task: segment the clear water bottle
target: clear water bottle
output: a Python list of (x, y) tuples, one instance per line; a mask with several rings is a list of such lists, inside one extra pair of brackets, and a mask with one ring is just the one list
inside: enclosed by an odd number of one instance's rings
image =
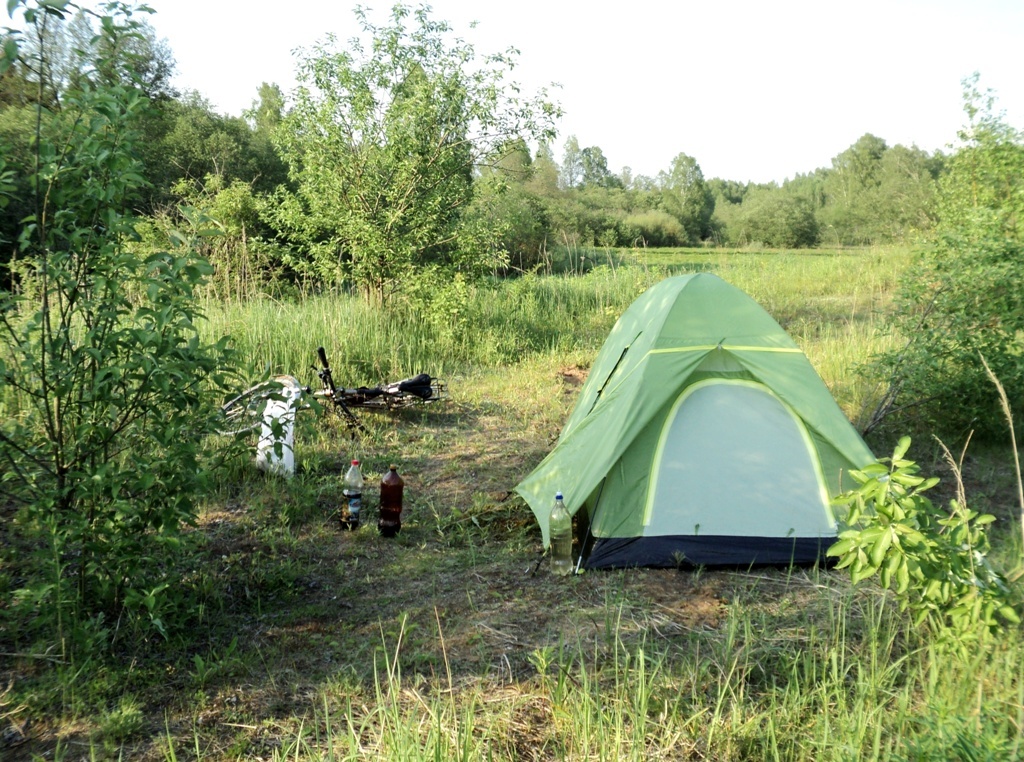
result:
[(551, 571), (558, 575), (568, 575), (572, 570), (572, 528), (571, 517), (564, 504), (562, 493), (558, 491), (549, 519), (549, 528), (551, 555)]
[(342, 527), (352, 530), (359, 528), (362, 504), (362, 493), (364, 485), (364, 481), (359, 467), (361, 463), (356, 459), (352, 459), (350, 467), (345, 477), (343, 494), (345, 502), (342, 512)]

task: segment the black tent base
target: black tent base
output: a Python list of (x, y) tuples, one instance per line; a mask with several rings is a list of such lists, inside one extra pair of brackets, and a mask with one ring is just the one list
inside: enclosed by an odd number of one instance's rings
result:
[(673, 536), (614, 538), (594, 538), (589, 554), (581, 565), (588, 569), (641, 567), (663, 568), (778, 566), (825, 564), (831, 560), (826, 555), (827, 549), (836, 541), (836, 537), (793, 538), (787, 537), (700, 536)]

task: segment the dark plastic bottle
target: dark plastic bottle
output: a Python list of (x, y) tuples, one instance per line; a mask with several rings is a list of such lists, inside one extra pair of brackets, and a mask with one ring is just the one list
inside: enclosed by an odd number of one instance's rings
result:
[(403, 504), (404, 482), (398, 474), (396, 465), (390, 465), (389, 470), (383, 477), (380, 484), (380, 515), (378, 523), (378, 530), (383, 537), (393, 537), (401, 530), (401, 515)]

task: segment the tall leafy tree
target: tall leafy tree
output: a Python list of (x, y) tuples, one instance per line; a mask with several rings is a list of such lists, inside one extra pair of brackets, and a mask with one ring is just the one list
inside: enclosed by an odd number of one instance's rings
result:
[(538, 195), (551, 197), (558, 193), (559, 167), (548, 144), (542, 142), (538, 147), (531, 166), (531, 174), (527, 183), (532, 192)]
[(281, 122), (285, 112), (285, 99), (280, 87), (276, 84), (263, 82), (258, 90), (258, 97), (248, 115), (252, 122), (257, 133), (271, 135)]
[(195, 189), (209, 184), (224, 187), (234, 182), (250, 184), (256, 192), (268, 193), (287, 180), (287, 170), (271, 140), (272, 128), (261, 126), (242, 117), (217, 114), (208, 100), (195, 91), (188, 91), (178, 98), (154, 100), (141, 126), (144, 136), (139, 148), (149, 183), (139, 207), (153, 213), (160, 213), (175, 206)]
[(705, 181), (699, 165), (694, 158), (684, 153), (680, 153), (673, 160), (669, 169), (660, 173), (657, 180), (661, 193), (661, 208), (676, 217), (685, 229), (690, 243), (695, 243), (708, 237), (711, 231), (710, 224), (715, 205), (714, 197)]
[(583, 170), (580, 146), (576, 135), (570, 135), (566, 140), (563, 150), (563, 159), (561, 165), (559, 177), (559, 186), (564, 189), (577, 188), (583, 181)]
[(592, 146), (580, 150), (580, 161), (582, 173), (582, 186), (614, 188), (622, 187), (621, 180), (610, 172), (606, 158), (600, 147)]
[[(8, 60), (11, 65), (0, 80), (0, 127), (13, 165), (21, 168), (20, 177), (25, 178), (31, 167), (22, 160), (30, 154), (37, 126), (45, 133), (57, 127), (65, 98), (86, 88), (125, 86), (141, 92), (148, 100), (149, 106), (138, 118), (136, 128), (144, 133), (135, 150), (145, 156), (145, 177), (158, 188), (134, 187), (132, 203), (135, 207), (148, 210), (152, 197), (161, 197), (160, 188), (167, 164), (158, 153), (168, 118), (163, 111), (174, 104), (177, 93), (171, 83), (176, 63), (167, 41), (159, 38), (145, 17), (145, 9), (122, 4), (123, 16), (133, 24), (132, 32), (115, 40), (103, 28), (110, 4), (102, 3), (98, 10), (82, 9), (69, 1), (43, 5), (55, 12), (37, 14), (34, 22), (19, 39), (19, 57)], [(27, 196), (26, 192), (17, 192), (16, 209)]]
[(860, 244), (869, 242), (879, 235), (880, 225), (878, 217), (879, 196), (878, 189), (880, 182), (882, 159), (888, 149), (887, 142), (867, 132), (851, 146), (832, 159), (832, 168), (827, 172), (824, 185), (825, 203), (820, 215), (823, 226), (832, 228), (843, 243)]
[[(31, 79), (40, 85), (39, 100), (51, 106), (68, 91), (80, 88), (84, 80), (105, 84), (126, 84), (139, 89), (150, 99), (174, 97), (177, 93), (171, 84), (176, 63), (168, 42), (160, 38), (145, 17), (146, 9), (123, 4), (123, 14), (136, 26), (131, 34), (114, 41), (100, 29), (107, 4), (102, 4), (99, 12), (67, 2), (57, 2), (48, 7), (60, 9), (60, 14), (45, 14), (23, 40), (23, 53), (18, 63), (30, 73)], [(116, 43), (118, 50), (109, 49)]]
[[(20, 627), (30, 633), (35, 622), (54, 626), (47, 634), (62, 648), (73, 647), (76, 633), (103, 633), (103, 621), (131, 620), (165, 630), (164, 593), (175, 585), (170, 559), (181, 543), (183, 526), (195, 520), (198, 495), (210, 473), (200, 445), (212, 430), (217, 400), (211, 394), (231, 371), (225, 342), (210, 344), (199, 335), (200, 310), (194, 294), (210, 267), (188, 249), (140, 255), (130, 198), (143, 181), (137, 149), (150, 98), (125, 52), (139, 25), (126, 5), (111, 1), (101, 9), (100, 40), (91, 53), (93, 67), (61, 94), (59, 110), (49, 111), (39, 102), (32, 169), (23, 186), (30, 189), (29, 210), (17, 234), (17, 260), (4, 266), (0, 289), (0, 399), (16, 413), (0, 420), (0, 490), (20, 512), (12, 531), (24, 532), (25, 546), (46, 548), (40, 558), (24, 559), (25, 579), (14, 597), (25, 604)], [(49, 18), (66, 15), (71, 4), (62, 0), (14, 0), (9, 7), (22, 10), (30, 33)], [(19, 50), (20, 36), (11, 34), (0, 62), (0, 75), (13, 58), (45, 54), (45, 48)], [(93, 71), (117, 75), (93, 77)], [(0, 165), (0, 187), (6, 174)]]
[(855, 143), (832, 160), (832, 177), (835, 181), (834, 186), (836, 195), (851, 201), (858, 190), (878, 185), (878, 178), (882, 158), (888, 148), (886, 141), (867, 132), (858, 139)]
[(418, 273), (429, 270), (475, 276), (504, 260), (489, 231), (465, 223), (465, 212), (473, 194), (473, 170), (517, 136), (527, 140), (551, 137), (558, 108), (542, 94), (525, 100), (505, 77), (515, 64), (515, 52), (478, 57), (473, 47), (452, 35), (448, 23), (430, 18), (429, 8), (412, 9), (396, 4), (386, 26), (372, 24), (364, 8), (355, 11), (366, 40), (353, 39), (345, 50), (330, 36), (300, 60), (296, 101), (277, 133), (277, 142), (288, 163), (295, 191), (282, 196), (277, 222), (309, 250), (321, 276), (333, 280), (350, 277), (373, 301), (386, 302)]
[(509, 143), (492, 164), (482, 168), (474, 184), (474, 196), (469, 216), (475, 226), (492, 230), (497, 234), (498, 245), (507, 257), (509, 267), (515, 270), (528, 270), (537, 264), (547, 230), (547, 222), (543, 199), (530, 188), (534, 173), (533, 161), (526, 143), (519, 138)]
[(890, 241), (900, 241), (931, 230), (935, 224), (937, 186), (939, 177), (943, 170), (945, 158), (940, 152), (930, 155), (915, 146), (907, 147), (898, 144), (886, 150), (881, 159), (878, 176), (876, 213), (878, 222), (877, 240)]

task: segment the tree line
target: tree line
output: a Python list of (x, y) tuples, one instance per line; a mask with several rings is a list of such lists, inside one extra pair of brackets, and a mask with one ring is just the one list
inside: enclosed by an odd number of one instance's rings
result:
[(581, 148), (575, 135), (566, 139), (560, 165), (545, 145), (531, 157), (522, 146), (517, 156), (503, 164), (507, 182), (516, 181), (519, 186), (504, 203), (523, 212), (529, 208), (533, 229), (513, 231), (505, 243), (524, 261), (551, 243), (570, 243), (584, 247), (731, 246), (761, 245), (771, 247), (856, 246), (902, 242), (927, 233), (935, 224), (935, 190), (949, 158), (941, 152), (930, 154), (916, 147), (890, 146), (880, 138), (867, 133), (833, 159), (831, 166), (778, 183), (743, 183), (719, 178), (705, 179), (696, 158), (680, 152), (657, 177), (633, 176), (628, 167), (613, 175), (599, 146)]
[[(704, 177), (697, 159), (683, 152), (654, 177), (612, 171), (600, 146), (581, 146), (574, 135), (565, 139), (556, 157), (554, 125), (561, 108), (543, 92), (524, 98), (506, 76), (515, 66), (515, 55), (481, 56), (426, 10), (395, 6), (388, 24), (377, 25), (358, 10), (364, 39), (340, 43), (330, 35), (298, 59), (296, 92), (286, 95), (277, 84), (263, 83), (243, 115), (220, 115), (202, 94), (173, 89), (174, 53), (145, 18), (120, 52), (151, 106), (136, 120), (143, 183), (129, 201), (144, 220), (143, 236), (159, 247), (171, 229), (213, 223), (220, 232), (204, 244), (223, 296), (240, 296), (300, 284), (315, 287), (354, 283), (380, 302), (407, 288), (412, 272), (420, 282), (536, 268), (560, 248), (764, 245), (769, 247), (858, 246), (906, 240), (934, 228), (937, 184), (950, 158), (866, 134), (822, 168), (778, 183), (759, 184)], [(127, 75), (102, 61), (104, 54), (94, 15), (68, 11), (44, 16), (23, 41), (23, 53), (0, 80), (0, 141), (13, 178), (28, 177), (36, 129), (60, 131), (63, 101), (87, 80), (110, 84)], [(16, 179), (0, 224), (3, 262), (13, 257), (19, 222), (29, 214), (30, 189)]]

